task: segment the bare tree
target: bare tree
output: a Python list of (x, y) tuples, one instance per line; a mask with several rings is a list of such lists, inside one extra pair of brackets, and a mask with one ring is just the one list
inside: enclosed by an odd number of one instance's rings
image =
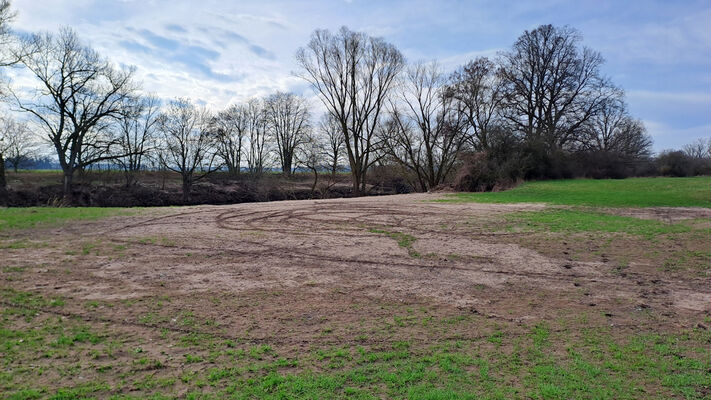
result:
[(14, 171), (17, 172), (21, 164), (29, 160), (36, 154), (38, 145), (36, 137), (26, 123), (17, 121), (9, 117), (0, 119), (0, 164), (3, 158), (5, 163), (11, 165)]
[(485, 151), (489, 149), (491, 131), (495, 129), (501, 125), (500, 116), (500, 109), (503, 98), (502, 86), (499, 77), (496, 65), (489, 58), (481, 57), (467, 63), (451, 74), (449, 94), (461, 104), (457, 105), (462, 111), (466, 119), (469, 139), (473, 148), (480, 151)]
[(266, 113), (263, 103), (260, 99), (251, 99), (247, 105), (247, 130), (249, 142), (247, 157), (247, 164), (250, 174), (259, 175), (263, 173), (267, 162), (268, 148), (268, 144), (267, 137), (268, 133)]
[(0, 130), (0, 195), (7, 185), (7, 181), (5, 169), (6, 167), (5, 156), (10, 147), (12, 140), (12, 134), (7, 128), (7, 123), (3, 120), (2, 128)]
[(566, 27), (559, 28), (551, 25), (543, 25), (531, 31), (526, 31), (518, 39), (511, 50), (501, 54), (502, 67), (500, 71), (504, 89), (504, 105), (508, 122), (529, 141), (541, 143), (549, 149), (563, 149), (568, 145), (575, 142), (581, 133), (581, 127), (600, 110), (610, 92), (607, 80), (601, 76), (600, 67), (604, 60), (599, 53), (580, 45), (581, 37), (576, 30)]
[(118, 119), (118, 149), (120, 154), (125, 156), (116, 159), (118, 163), (124, 171), (127, 187), (136, 183), (136, 173), (144, 167), (145, 161), (155, 143), (155, 137), (158, 121), (160, 102), (155, 96), (142, 97), (127, 99), (124, 107), (125, 111)]
[[(318, 183), (319, 175), (319, 171), (326, 169), (327, 145), (323, 136), (316, 132), (308, 131), (305, 136), (303, 145), (299, 147), (296, 155), (296, 159), (313, 173), (314, 179), (311, 189), (311, 197), (314, 197)], [(326, 190), (330, 189), (330, 185), (327, 185)]]
[(196, 107), (187, 99), (177, 99), (170, 102), (159, 118), (158, 127), (163, 137), (163, 147), (162, 163), (166, 169), (179, 173), (182, 179), (183, 202), (189, 201), (192, 184), (220, 168), (220, 164), (215, 164), (216, 155), (214, 151), (213, 140), (209, 127), (209, 114), (205, 109)]
[(239, 175), (243, 156), (243, 145), (247, 140), (248, 128), (250, 120), (250, 112), (249, 107), (241, 105), (233, 105), (218, 113), (212, 120), (212, 127), (216, 141), (216, 148), (217, 154), (223, 161), (228, 170), (231, 175)]
[(16, 12), (12, 11), (10, 0), (0, 0), (0, 67), (7, 67), (19, 63), (29, 49), (22, 46), (16, 46), (17, 42), (16, 38), (11, 34), (10, 25), (16, 16)]
[(265, 101), (265, 113), (269, 130), (273, 139), (276, 144), (276, 150), (281, 167), (282, 173), (291, 175), (295, 156), (297, 150), (306, 140), (310, 130), (310, 115), (306, 98), (291, 93), (278, 92), (267, 97)]
[(36, 142), (33, 133), (28, 127), (26, 123), (20, 123), (10, 117), (0, 118), (0, 189), (4, 188), (7, 184), (5, 172), (6, 164), (11, 165), (16, 173), (21, 163), (30, 159), (36, 150)]
[(434, 62), (427, 64), (419, 63), (409, 67), (399, 87), (397, 102), (391, 102), (392, 121), (382, 128), (384, 147), (388, 155), (398, 163), (414, 174), (421, 190), (426, 191), (442, 183), (451, 172), (458, 155), (466, 139), (463, 130), (463, 113), (455, 107), (459, 103), (449, 94), (446, 79), (438, 65)]
[(330, 171), (331, 175), (335, 175), (338, 171), (341, 164), (344, 160), (345, 146), (345, 138), (339, 122), (330, 114), (324, 114), (319, 123), (319, 130), (322, 136), (326, 138), (325, 153), (325, 161), (327, 164)]
[(11, 0), (0, 0), (0, 36), (3, 40), (1, 43), (4, 45), (1, 47), (6, 47), (9, 40), (11, 40), (8, 36), (10, 31), (9, 24), (15, 19), (16, 14), (11, 8)]
[(297, 60), (303, 72), (301, 76), (311, 84), (320, 97), (329, 112), (338, 122), (343, 133), (352, 177), (353, 195), (358, 196), (364, 194), (366, 189), (366, 174), (369, 168), (377, 159), (374, 155), (376, 145), (374, 136), (390, 90), (397, 75), (403, 67), (404, 59), (401, 53), (392, 45), (379, 38), (371, 37), (363, 33), (354, 32), (342, 27), (335, 35), (327, 30), (315, 30), (307, 46), (298, 50)]
[[(18, 63), (25, 54), (13, 46), (14, 42), (14, 38), (10, 33), (10, 24), (17, 14), (11, 8), (11, 2), (8, 0), (0, 0), (0, 67), (7, 67)], [(9, 119), (3, 119), (3, 125), (0, 140), (0, 189), (6, 188), (5, 165), (5, 158), (8, 152), (19, 143), (14, 135), (18, 133), (13, 121)], [(0, 88), (0, 94), (5, 95), (4, 88)], [(17, 162), (13, 167), (17, 170)]]
[(711, 158), (711, 138), (698, 138), (692, 142), (683, 146), (682, 151), (688, 156), (692, 158), (697, 159)]
[(118, 69), (93, 50), (81, 43), (74, 31), (64, 28), (56, 35), (50, 34), (34, 35), (26, 39), (23, 47), (31, 49), (21, 61), (40, 83), (27, 97), (13, 94), (18, 108), (32, 115), (56, 151), (59, 163), (63, 171), (65, 198), (71, 199), (71, 188), (75, 172), (95, 163), (120, 158), (125, 155), (111, 150), (118, 142), (106, 134), (110, 119), (121, 116), (124, 111), (125, 100), (130, 97), (135, 89), (131, 80), (133, 69)]
[(635, 158), (649, 155), (651, 153), (652, 139), (647, 133), (642, 122), (634, 119), (629, 115), (626, 105), (622, 98), (622, 94), (620, 91), (617, 95), (609, 97), (602, 105), (599, 111), (591, 117), (583, 127), (583, 134), (579, 138), (582, 149), (589, 151), (600, 151), (617, 154), (622, 156)]

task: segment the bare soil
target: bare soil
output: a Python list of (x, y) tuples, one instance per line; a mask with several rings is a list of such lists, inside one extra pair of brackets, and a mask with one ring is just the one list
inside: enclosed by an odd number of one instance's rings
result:
[[(436, 203), (439, 194), (413, 194), (370, 198), (293, 201), (147, 210), (136, 216), (72, 223), (59, 228), (16, 232), (5, 240), (29, 240), (32, 245), (19, 249), (2, 249), (4, 265), (24, 267), (22, 274), (4, 274), (13, 289), (69, 299), (61, 314), (108, 326), (140, 341), (146, 353), (170, 359), (171, 350), (151, 345), (160, 328), (169, 334), (205, 332), (227, 339), (276, 345), (294, 354), (318, 344), (374, 344), (404, 339), (425, 344), (452, 338), (478, 338), (504, 323), (508, 336), (544, 320), (556, 329), (570, 329), (561, 322), (587, 316), (580, 326), (610, 326), (614, 335), (637, 331), (674, 332), (697, 325), (711, 314), (711, 285), (708, 276), (663, 269), (661, 258), (649, 257), (620, 267), (619, 258), (626, 255), (636, 239), (617, 241), (600, 252), (600, 243), (588, 238), (568, 238), (495, 229), (506, 213), (543, 209), (543, 205), (521, 204)], [(433, 331), (415, 323), (393, 331), (383, 330), (383, 323), (406, 309), (443, 318), (469, 314), (480, 317), (479, 324), (452, 325), (447, 331)], [(694, 210), (646, 210), (643, 215), (631, 210), (622, 213), (647, 218), (695, 218)], [(595, 256), (574, 257), (577, 252)], [(191, 317), (198, 323), (184, 323)]]
[[(642, 302), (658, 310), (691, 317), (695, 312), (711, 312), (711, 288), (707, 279), (677, 276), (652, 268), (637, 271), (633, 268), (621, 276), (612, 264), (603, 260), (579, 262), (543, 254), (515, 243), (516, 233), (481, 231), (474, 222), (516, 211), (542, 209), (542, 205), (463, 204), (433, 203), (437, 195), (419, 194), (373, 198), (300, 201), (161, 209), (141, 216), (74, 224), (34, 235), (51, 236), (52, 248), (24, 249), (7, 254), (6, 260), (33, 261), (41, 268), (31, 281), (18, 282), (18, 289), (47, 290), (52, 294), (87, 300), (133, 299), (163, 293), (192, 296), (226, 293), (247, 297), (253, 291), (277, 290), (311, 295), (315, 304), (301, 306), (320, 309), (334, 306), (330, 294), (336, 291), (345, 299), (352, 296), (380, 299), (417, 301), (449, 307), (475, 309), (479, 312), (503, 314), (513, 319), (545, 318), (552, 310), (586, 308), (592, 301), (601, 306), (614, 300), (634, 305)], [(125, 254), (88, 257), (67, 257), (66, 249), (87, 247), (114, 245), (126, 247)], [(413, 237), (416, 256), (380, 231), (404, 233)], [(547, 300), (532, 308), (529, 303), (542, 297)], [(514, 302), (501, 310), (502, 303)]]

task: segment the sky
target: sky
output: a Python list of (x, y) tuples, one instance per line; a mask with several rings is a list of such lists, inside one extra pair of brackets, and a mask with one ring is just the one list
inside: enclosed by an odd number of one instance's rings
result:
[(409, 61), (437, 60), (448, 71), (477, 56), (493, 56), (510, 47), (521, 33), (542, 24), (567, 25), (580, 30), (584, 45), (601, 52), (606, 61), (602, 71), (625, 90), (631, 114), (642, 120), (653, 138), (655, 151), (679, 147), (697, 138), (711, 137), (711, 0), (624, 0), (570, 1), (548, 0), (524, 1), (460, 1), (440, 0), (382, 1), (370, 0), (293, 1), (247, 0), (13, 0), (13, 6), (18, 14), (12, 28), (19, 32), (57, 31), (62, 26), (72, 26), (85, 42), (118, 64), (135, 65), (137, 77), (145, 90), (162, 98), (186, 97), (217, 110), (232, 104), (279, 90), (296, 92), (309, 96), (316, 110), (322, 107), (306, 82), (294, 74), (299, 70), (294, 58), (297, 48), (306, 45), (314, 29), (336, 30), (341, 26), (379, 36), (397, 46)]

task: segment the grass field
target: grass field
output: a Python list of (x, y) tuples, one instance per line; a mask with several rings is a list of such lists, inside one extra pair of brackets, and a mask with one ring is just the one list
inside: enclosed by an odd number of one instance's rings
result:
[(576, 205), (606, 207), (654, 207), (658, 206), (679, 207), (711, 207), (711, 177), (694, 177), (690, 178), (632, 178), (620, 180), (595, 180), (585, 179), (529, 182), (507, 191), (491, 193), (458, 193), (443, 201), (452, 201), (494, 203), (533, 203), (538, 202), (562, 205)]
[[(61, 299), (44, 299), (25, 292), (5, 290), (2, 296), (19, 306), (4, 308), (0, 334), (5, 372), (0, 373), (0, 385), (7, 390), (22, 377), (58, 374), (69, 379), (75, 374), (84, 374), (93, 378), (71, 385), (45, 386), (28, 383), (26, 388), (9, 390), (6, 399), (81, 399), (100, 398), (123, 399), (165, 399), (178, 397), (190, 399), (252, 399), (331, 398), (368, 399), (389, 398), (412, 399), (502, 399), (518, 398), (549, 399), (635, 399), (650, 396), (647, 386), (659, 386), (669, 395), (698, 399), (697, 387), (711, 387), (711, 353), (705, 343), (711, 340), (711, 332), (699, 330), (669, 334), (643, 334), (621, 339), (610, 333), (612, 328), (594, 327), (578, 331), (566, 327), (553, 329), (543, 322), (520, 331), (510, 326), (493, 324), (484, 317), (470, 315), (453, 318), (443, 318), (424, 310), (393, 309), (392, 317), (380, 320), (375, 331), (365, 329), (356, 345), (311, 346), (295, 354), (291, 350), (282, 355), (280, 347), (225, 339), (222, 335), (181, 333), (165, 330), (155, 339), (166, 351), (156, 353), (129, 336), (111, 329), (111, 325), (92, 325), (78, 318), (59, 318), (36, 313), (37, 306), (59, 312), (67, 306)], [(402, 335), (414, 327), (439, 335), (483, 326), (486, 332), (477, 338), (453, 337), (423, 346), (417, 337), (373, 346), (369, 343), (372, 336)], [(207, 322), (193, 316), (180, 321), (184, 330), (199, 330)], [(53, 361), (68, 364), (65, 370), (57, 371), (45, 364)], [(154, 306), (153, 318), (164, 313), (161, 306)], [(191, 388), (179, 395), (173, 391), (176, 386)], [(107, 304), (88, 302), (87, 307), (96, 308)]]
[(89, 207), (76, 207), (72, 208), (58, 207), (23, 207), (21, 208), (0, 208), (0, 231), (14, 229), (24, 229), (36, 227), (48, 227), (61, 225), (63, 223), (76, 220), (94, 220), (110, 216), (135, 214), (138, 209), (109, 208)]
[[(480, 203), (479, 194), (461, 194), (458, 198), (424, 195), (156, 209), (58, 208), (0, 209), (0, 399), (478, 399), (710, 399), (711, 390), (711, 209), (648, 209), (641, 206), (655, 184), (674, 194), (672, 202), (686, 206), (705, 196), (708, 178), (651, 180), (540, 182), (485, 196), (513, 196), (523, 203), (559, 200), (548, 205)], [(610, 208), (608, 202), (624, 183), (624, 200)], [(557, 196), (544, 193), (552, 185)]]

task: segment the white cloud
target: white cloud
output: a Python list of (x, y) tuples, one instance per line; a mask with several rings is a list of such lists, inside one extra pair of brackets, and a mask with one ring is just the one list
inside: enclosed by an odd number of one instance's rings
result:
[(711, 138), (711, 124), (702, 125), (685, 128), (679, 128), (672, 126), (660, 121), (650, 120), (644, 120), (643, 122), (648, 132), (652, 137), (654, 141), (654, 148), (657, 152), (668, 149), (676, 149), (699, 138)]
[[(19, 13), (14, 27), (23, 31), (56, 30), (65, 24), (74, 27), (83, 39), (116, 62), (137, 65), (137, 76), (146, 90), (164, 98), (189, 97), (215, 108), (278, 90), (294, 90), (310, 95), (315, 106), (319, 104), (303, 80), (292, 75), (297, 68), (294, 57), (296, 50), (307, 43), (311, 32), (317, 28), (337, 29), (343, 25), (381, 37), (397, 45), (410, 61), (437, 59), (448, 71), (477, 56), (494, 56), (498, 50), (509, 47), (524, 29), (531, 29), (542, 23), (567, 24), (580, 29), (587, 45), (601, 51), (608, 59), (608, 73), (617, 74), (616, 83), (628, 89), (628, 98), (635, 115), (646, 119), (659, 138), (670, 138), (673, 125), (684, 129), (711, 124), (707, 106), (711, 104), (711, 78), (707, 67), (711, 65), (711, 36), (708, 29), (711, 7), (701, 4), (680, 4), (663, 1), (646, 1), (643, 8), (621, 2), (573, 3), (557, 0), (506, 3), (494, 2), (464, 2), (452, 0), (332, 1), (324, 0), (304, 1), (242, 0), (235, 2), (216, 0), (119, 0), (14, 0), (13, 5)], [(28, 84), (26, 77), (17, 76), (16, 85)]]

